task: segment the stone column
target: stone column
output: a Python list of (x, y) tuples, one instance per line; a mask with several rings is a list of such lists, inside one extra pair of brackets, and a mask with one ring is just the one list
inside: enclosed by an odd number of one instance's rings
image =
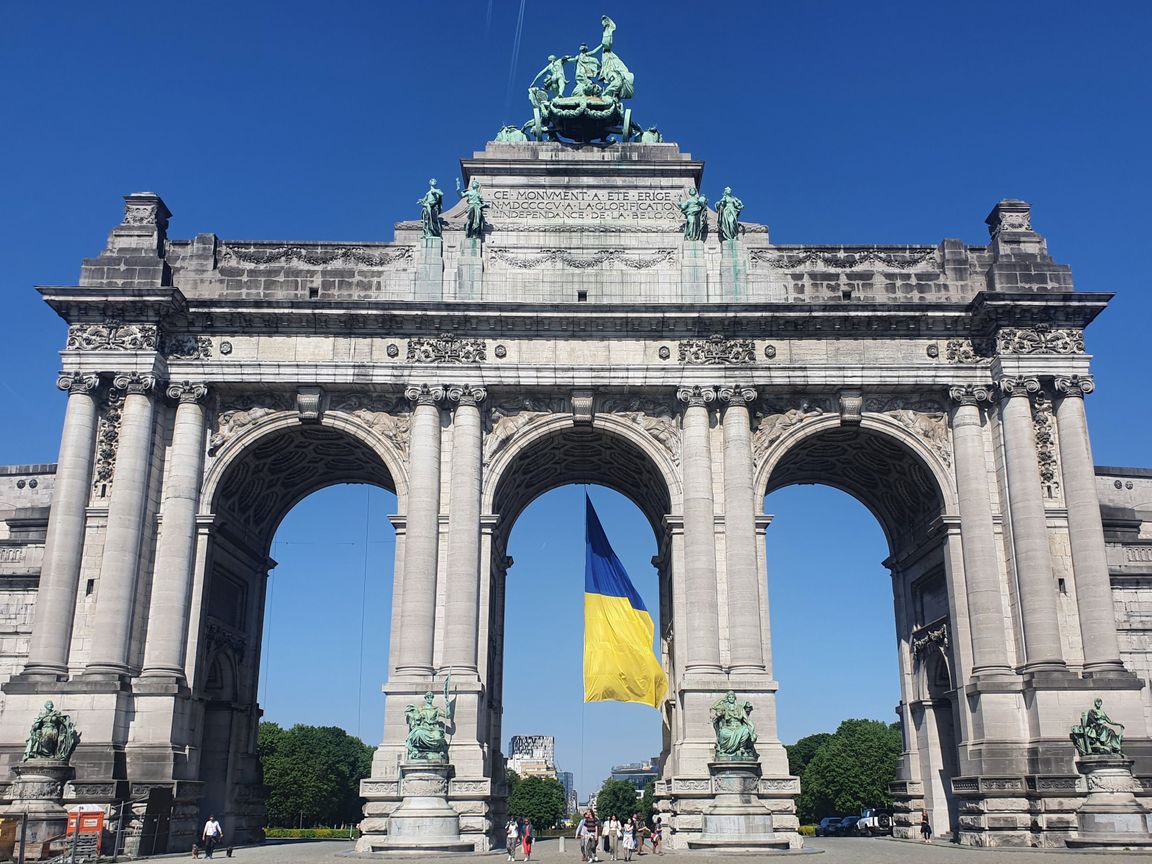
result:
[(953, 444), (961, 528), (961, 542), (973, 656), (973, 675), (978, 676), (993, 673), (1011, 674), (1005, 630), (1005, 619), (992, 514), (980, 403), (991, 401), (993, 393), (988, 386), (953, 386), (950, 391), (951, 398), (958, 403), (952, 415)]
[(1065, 670), (1060, 639), (1057, 599), (1042, 488), (1040, 482), (1030, 396), (1041, 391), (1039, 381), (1033, 377), (1005, 377), (999, 382), (1003, 395), (1001, 409), (1011, 528), (1026, 653), (1025, 671)]
[(148, 630), (142, 675), (170, 677), (185, 681), (185, 651), (197, 534), (196, 516), (199, 503), (205, 445), (206, 422), (203, 402), (208, 388), (202, 383), (171, 383), (167, 390), (168, 398), (178, 400), (169, 455), (170, 466), (163, 490), (160, 534), (157, 545), (148, 618)]
[(750, 387), (722, 387), (717, 394), (725, 406), (723, 417), (725, 537), (730, 666), (733, 671), (744, 669), (764, 670), (763, 638), (760, 619), (759, 570), (758, 566), (752, 470), (751, 418), (748, 405), (756, 399), (756, 391)]
[(67, 660), (78, 588), (85, 532), (85, 513), (91, 490), (97, 419), (97, 404), (93, 394), (99, 383), (98, 375), (77, 373), (61, 373), (56, 385), (69, 393), (58, 460), (36, 604), (35, 620), (25, 670), (26, 674), (57, 676), (67, 674)]
[(483, 435), (479, 404), (487, 396), (484, 388), (473, 386), (447, 388), (447, 398), (456, 404), (453, 420), (452, 454), (447, 547), (447, 584), (445, 618), (445, 641), (443, 663), (454, 671), (476, 674), (478, 669), (477, 659), (479, 599), (481, 480), (481, 452)]
[(154, 375), (134, 373), (117, 375), (113, 386), (125, 391), (114, 473), (97, 593), (91, 650), (85, 674), (126, 674), (140, 554), (148, 492), (148, 482), (152, 453), (154, 404), (152, 395), (156, 382)]
[(1056, 408), (1056, 416), (1064, 494), (1067, 509), (1071, 551), (1086, 673), (1124, 671), (1119, 649), (1107, 556), (1083, 397), (1095, 389), (1091, 376), (1073, 376), (1055, 378), (1055, 387), (1061, 398)]
[(439, 542), (441, 434), (441, 415), (439, 404), (445, 396), (442, 386), (408, 386), (404, 395), (415, 404), (410, 425), (408, 512), (406, 524), (403, 589), (401, 599), (401, 636), (397, 647), (399, 656), (395, 668), (399, 675), (426, 675), (432, 673)]
[(695, 386), (680, 388), (677, 393), (678, 399), (686, 404), (683, 416), (683, 479), (684, 547), (687, 618), (687, 671), (699, 670), (718, 671), (720, 667), (716, 579), (715, 524), (710, 438), (709, 404), (717, 398), (713, 388)]

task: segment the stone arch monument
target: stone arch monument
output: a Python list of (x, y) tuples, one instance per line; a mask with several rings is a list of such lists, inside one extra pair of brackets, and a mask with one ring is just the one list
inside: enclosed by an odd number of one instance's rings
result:
[[(564, 482), (599, 482), (632, 497), (657, 536), (662, 657), (669, 679), (658, 795), (675, 847), (706, 843), (719, 796), (741, 796), (776, 845), (799, 845), (793, 799), (799, 788), (777, 734), (764, 543), (772, 541), (763, 495), (792, 483), (827, 483), (858, 497), (877, 517), (889, 542), (901, 680), (904, 755), (896, 793), (898, 833), (914, 832), (922, 809), (969, 845), (1059, 844), (1074, 833), (1083, 789), (1067, 727), (1097, 695), (1121, 723), (1138, 772), (1152, 773), (1147, 682), (1152, 663), (1124, 610), (1151, 603), (1152, 474), (1135, 469), (1093, 469), (1083, 403), (1093, 387), (1083, 333), (1110, 295), (1074, 291), (1068, 268), (1053, 261), (1024, 201), (1002, 200), (989, 214), (987, 245), (774, 245), (765, 226), (735, 221), (744, 202), (726, 194), (723, 225), (699, 195), (705, 166), (651, 131), (642, 141), (575, 145), (526, 139), (515, 128), (460, 165), (469, 196), (440, 213), (435, 190), (426, 220), (400, 223), (390, 243), (291, 243), (169, 238), (169, 209), (154, 193), (131, 194), (102, 254), (84, 261), (78, 285), (39, 289), (69, 326), (58, 385), (68, 398), (58, 465), (0, 468), (11, 509), (1, 514), (0, 583), (17, 620), (33, 620), (17, 640), (3, 640), (0, 757), (17, 762), (30, 721), (50, 697), (82, 731), (65, 800), (127, 807), (129, 846), (157, 807), (168, 807), (170, 848), (184, 849), (207, 808), (222, 816), (236, 842), (261, 837), (263, 802), (255, 740), (261, 626), (270, 541), (281, 518), (302, 497), (332, 482), (368, 482), (396, 492), (396, 566), (384, 730), (369, 781), (361, 849), (388, 849), (390, 820), (405, 798), (405, 707), (452, 676), (456, 706), (443, 786), (422, 777), (460, 826), (454, 843), (489, 849), (504, 811), (502, 740), (503, 605), (509, 531), (534, 497)], [(737, 789), (718, 776), (709, 709), (731, 689), (755, 708), (758, 757)], [(537, 107), (537, 133), (547, 138), (548, 108)], [(850, 648), (850, 634), (814, 634)]]

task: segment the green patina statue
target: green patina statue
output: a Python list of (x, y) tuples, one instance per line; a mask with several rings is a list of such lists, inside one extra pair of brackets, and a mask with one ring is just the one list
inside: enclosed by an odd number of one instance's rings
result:
[(741, 229), (739, 217), (744, 205), (740, 199), (732, 195), (731, 187), (725, 187), (723, 195), (716, 203), (718, 229), (721, 240), (737, 240)]
[(467, 201), (465, 228), (465, 235), (469, 238), (482, 239), (487, 224), (484, 211), (489, 206), (484, 200), (480, 191), (480, 182), (474, 178), (466, 189), (462, 189), (458, 178), (456, 186), (459, 196)]
[(434, 705), (435, 694), (430, 691), (425, 694), (423, 706), (409, 704), (405, 709), (405, 717), (409, 731), (406, 740), (406, 757), (409, 762), (448, 762), (448, 744), (445, 733), (446, 726), (453, 720), (453, 704), (449, 698), (450, 676), (444, 682), (444, 697), (447, 708), (441, 708)]
[(641, 143), (663, 143), (663, 137), (658, 128), (654, 126), (651, 126), (644, 130), (641, 136)]
[(22, 761), (41, 759), (67, 763), (78, 744), (79, 736), (70, 717), (56, 710), (53, 703), (48, 701), (33, 722), (27, 739)]
[(421, 210), (422, 238), (438, 238), (442, 236), (442, 229), (441, 216), (443, 200), (443, 192), (438, 188), (436, 179), (430, 179), (428, 190), (422, 198), (418, 200)]
[[(560, 57), (549, 55), (547, 64), (532, 81), (530, 87), (530, 98), (533, 89), (541, 91), (547, 100), (564, 96), (567, 85), (567, 78), (565, 72), (565, 64), (574, 60), (574, 56), (567, 55)], [(542, 85), (538, 88), (534, 87), (538, 81)]]
[(698, 192), (696, 187), (692, 186), (689, 191), (687, 199), (679, 204), (680, 208), (685, 216), (684, 236), (685, 240), (703, 240), (707, 227), (707, 198)]
[(710, 710), (712, 722), (716, 734), (715, 755), (717, 761), (756, 761), (760, 756), (754, 747), (757, 741), (755, 728), (748, 717), (753, 709), (751, 702), (738, 703), (735, 692), (730, 690), (724, 697), (713, 705)]
[(528, 141), (526, 134), (519, 128), (513, 125), (505, 125), (498, 133), (495, 139), (496, 142), (511, 143), (518, 143)]
[(1102, 699), (1096, 697), (1092, 708), (1082, 714), (1080, 724), (1072, 727), (1070, 737), (1078, 752), (1083, 756), (1098, 755), (1117, 755), (1123, 757), (1123, 735), (1124, 725), (1111, 720), (1102, 708)]

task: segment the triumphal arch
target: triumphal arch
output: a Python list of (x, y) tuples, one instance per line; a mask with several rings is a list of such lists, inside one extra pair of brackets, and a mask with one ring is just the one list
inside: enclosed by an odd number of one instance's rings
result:
[[(1077, 830), (1076, 812), (1086, 793), (1067, 730), (1097, 696), (1126, 728), (1125, 751), (1151, 775), (1148, 630), (1137, 612), (1152, 603), (1152, 474), (1093, 466), (1083, 403), (1094, 387), (1083, 333), (1110, 295), (1074, 290), (1069, 268), (1053, 260), (1025, 201), (1003, 199), (990, 210), (986, 245), (774, 245), (767, 227), (740, 220), (741, 200), (727, 192), (713, 209), (702, 195), (705, 164), (622, 115), (610, 141), (549, 140), (579, 137), (580, 106), (535, 93), (533, 122), (461, 161), (460, 199), (429, 187), (422, 220), (398, 223), (391, 242), (293, 243), (169, 237), (170, 209), (155, 193), (131, 193), (102, 253), (83, 261), (77, 285), (38, 289), (69, 326), (57, 385), (68, 400), (57, 465), (0, 468), (6, 501), (0, 555), (5, 624), (0, 754), (18, 764), (31, 721), (50, 698), (80, 733), (62, 800), (126, 807), (128, 838), (163, 824), (162, 846), (184, 850), (204, 813), (220, 815), (237, 842), (261, 836), (264, 792), (256, 750), (257, 678), (270, 545), (279, 520), (304, 496), (335, 482), (371, 483), (396, 492), (396, 558), (385, 723), (366, 797), (363, 849), (387, 848), (389, 817), (403, 799), (405, 708), (451, 676), (456, 703), (445, 794), (469, 846), (487, 850), (504, 812), (502, 725), (504, 602), (508, 536), (517, 516), (537, 495), (566, 482), (604, 483), (630, 497), (647, 515), (658, 544), (660, 647), (668, 679), (658, 797), (680, 847), (704, 839), (706, 815), (719, 796), (709, 707), (731, 689), (755, 706), (759, 758), (750, 795), (783, 845), (798, 845), (794, 778), (777, 735), (765, 544), (772, 541), (764, 494), (794, 483), (826, 483), (858, 497), (877, 517), (889, 541), (905, 747), (896, 792), (898, 833), (914, 831), (922, 809), (968, 844), (1058, 845)], [(850, 655), (852, 634), (821, 633), (814, 614), (812, 638), (837, 640)]]

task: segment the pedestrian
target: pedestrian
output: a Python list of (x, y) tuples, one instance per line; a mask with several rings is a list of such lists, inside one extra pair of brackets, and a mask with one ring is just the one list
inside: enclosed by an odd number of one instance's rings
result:
[(534, 832), (530, 818), (525, 818), (522, 836), (522, 845), (524, 853), (524, 861), (527, 862), (531, 860), (532, 846), (534, 842)]
[(623, 826), (623, 830), (622, 843), (624, 851), (624, 860), (630, 863), (636, 845), (635, 828), (633, 820), (630, 817)]
[(593, 810), (588, 809), (578, 828), (577, 836), (581, 842), (582, 859), (587, 862), (596, 862), (600, 860), (597, 855), (597, 847), (599, 823)]
[(653, 825), (652, 842), (654, 855), (662, 855), (662, 816), (658, 814), (653, 817)]
[(637, 824), (638, 838), (637, 846), (638, 848), (638, 854), (643, 855), (644, 851), (645, 840), (651, 837), (652, 833), (648, 826), (641, 818), (639, 812), (633, 816)]
[(621, 828), (620, 823), (616, 816), (612, 815), (609, 819), (605, 829), (605, 833), (611, 860), (615, 861), (618, 860), (619, 837)]
[(223, 833), (221, 825), (216, 819), (214, 815), (209, 815), (202, 832), (202, 839), (204, 846), (205, 858), (212, 858), (214, 849), (223, 839)]
[(520, 837), (519, 827), (515, 819), (509, 817), (506, 827), (506, 839), (507, 859), (510, 863), (515, 860), (515, 850), (519, 842), (519, 835)]
[(920, 826), (920, 830), (924, 843), (927, 844), (931, 843), (932, 829), (929, 820), (928, 812), (926, 809), (922, 811), (922, 817)]

